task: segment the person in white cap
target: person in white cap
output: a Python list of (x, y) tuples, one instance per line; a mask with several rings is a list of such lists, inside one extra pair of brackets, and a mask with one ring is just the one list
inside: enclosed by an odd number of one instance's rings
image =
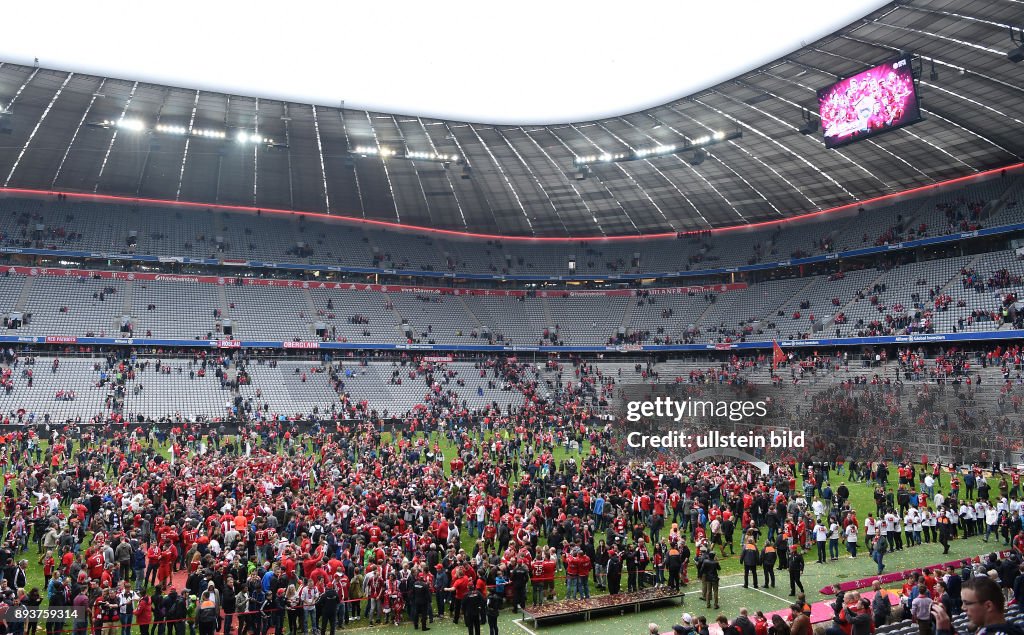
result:
[(696, 631), (694, 624), (694, 620), (691, 614), (687, 613), (684, 613), (681, 618), (681, 623), (673, 626), (672, 628), (674, 635), (694, 635)]

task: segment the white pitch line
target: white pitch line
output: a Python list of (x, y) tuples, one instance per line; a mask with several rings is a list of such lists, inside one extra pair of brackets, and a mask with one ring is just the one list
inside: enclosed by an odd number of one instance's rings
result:
[(788, 605), (790, 605), (794, 602), (765, 591), (759, 588), (753, 590), (755, 590), (761, 593), (768, 595), (781, 601)]

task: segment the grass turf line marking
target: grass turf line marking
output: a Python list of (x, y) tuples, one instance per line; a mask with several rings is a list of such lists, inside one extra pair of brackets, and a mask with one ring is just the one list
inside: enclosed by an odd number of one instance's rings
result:
[(777, 599), (785, 603), (787, 606), (792, 604), (794, 602), (765, 591), (759, 588), (753, 590), (755, 590), (759, 592), (769, 596)]
[(512, 623), (518, 626), (525, 631), (529, 635), (537, 635), (537, 633), (524, 625), (521, 619), (512, 620)]

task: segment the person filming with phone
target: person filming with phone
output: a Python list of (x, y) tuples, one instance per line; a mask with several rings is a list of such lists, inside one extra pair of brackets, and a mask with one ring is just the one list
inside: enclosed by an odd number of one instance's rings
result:
[[(988, 577), (975, 577), (963, 583), (961, 596), (963, 608), (971, 624), (977, 628), (973, 635), (1024, 635), (1020, 628), (1004, 620), (1004, 595), (998, 584)], [(935, 635), (960, 635), (953, 627), (948, 613), (940, 602), (933, 602), (931, 608), (931, 613), (935, 621)]]

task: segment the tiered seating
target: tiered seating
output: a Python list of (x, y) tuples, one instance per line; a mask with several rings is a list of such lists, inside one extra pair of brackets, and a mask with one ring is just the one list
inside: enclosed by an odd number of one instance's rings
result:
[[(660, 343), (787, 339), (997, 330), (1002, 324), (998, 314), (1008, 293), (1024, 294), (1024, 264), (1012, 251), (1004, 251), (973, 257), (950, 258), (900, 265), (889, 270), (865, 269), (812, 277), (765, 281), (742, 290), (688, 295), (524, 297), (431, 294), (227, 285), (165, 280), (127, 282), (94, 278), (24, 277), (11, 275), (0, 278), (0, 304), (6, 313), (14, 309), (29, 283), (25, 310), (33, 319), (16, 332), (29, 335), (117, 336), (127, 314), (135, 337), (187, 339), (224, 337), (215, 311), (232, 320), (234, 338), (253, 340), (316, 340), (315, 324), (325, 324), (327, 340), (362, 342), (403, 343), (410, 337), (415, 343), (466, 344), (487, 341), (524, 346), (558, 342), (567, 345), (598, 345), (630, 343)], [(995, 313), (995, 322), (977, 317), (978, 313)], [(963, 286), (969, 274), (981, 288)]]
[(987, 226), (996, 226), (1004, 224), (1019, 223), (1024, 222), (1024, 178), (1017, 177), (1004, 194), (1003, 199), (1006, 203), (1005, 207), (995, 215), (988, 219)]
[(606, 341), (614, 336), (622, 324), (625, 312), (630, 302), (630, 297), (591, 297), (547, 298), (547, 303), (551, 317), (558, 332), (559, 340), (567, 345), (586, 344)]
[(25, 308), (25, 313), (31, 313), (31, 322), (19, 329), (20, 333), (38, 335), (67, 335), (84, 336), (91, 333), (97, 336), (112, 336), (120, 332), (120, 318), (124, 315), (125, 283), (121, 281), (100, 279), (39, 277), (34, 279)]
[[(294, 219), (271, 215), (254, 223), (250, 214), (244, 213), (222, 214), (216, 235), (221, 236), (230, 247), (231, 254), (244, 254), (246, 258), (259, 259), (265, 254), (284, 254), (294, 262), (305, 262), (308, 253), (312, 253), (320, 245), (315, 244), (317, 237), (322, 241), (322, 236), (311, 235), (309, 239), (296, 231), (306, 223), (298, 223)], [(297, 250), (299, 242), (305, 243), (311, 252)]]
[(229, 390), (221, 387), (220, 381), (215, 375), (215, 367), (207, 365), (206, 377), (190, 376), (190, 370), (198, 373), (199, 365), (188, 360), (174, 359), (162, 361), (172, 369), (170, 374), (158, 373), (153, 363), (144, 371), (137, 369), (135, 379), (127, 383), (124, 410), (126, 416), (135, 417), (139, 415), (154, 418), (179, 415), (187, 418), (196, 416), (217, 417), (225, 416), (232, 405), (234, 394)]
[(15, 309), (25, 283), (25, 278), (20, 276), (4, 275), (0, 277), (0, 312), (4, 316)]
[[(412, 367), (389, 363), (371, 363), (364, 365), (345, 362), (334, 365), (344, 385), (342, 389), (356, 403), (365, 401), (380, 413), (386, 409), (390, 415), (403, 414), (423, 402), (429, 389), (423, 377), (410, 378), (408, 374)], [(311, 412), (314, 406), (328, 412), (332, 403), (338, 403), (338, 397), (329, 382), (329, 368), (319, 373), (311, 371), (319, 365), (311, 362), (280, 362), (274, 369), (268, 365), (249, 365), (249, 371), (253, 379), (252, 389), (259, 388), (272, 411), (292, 413), (297, 412)], [(509, 405), (521, 405), (524, 399), (520, 392), (501, 390), (488, 388), (487, 379), (479, 377), (479, 372), (471, 363), (456, 362), (445, 365), (458, 372), (456, 378), (465, 382), (466, 386), (457, 386), (454, 380), (442, 386), (442, 390), (454, 390), (471, 410), (496, 402), (504, 409)], [(392, 375), (397, 370), (401, 384), (392, 383)]]
[(787, 279), (767, 282), (755, 285), (741, 292), (730, 292), (719, 295), (716, 301), (703, 316), (697, 326), (702, 334), (701, 341), (713, 341), (728, 338), (736, 341), (746, 328), (751, 330), (749, 338), (771, 339), (775, 335), (766, 331), (769, 327), (767, 323), (781, 319), (776, 316), (778, 307), (809, 283), (808, 279)]
[[(134, 251), (141, 254), (170, 255), (181, 255), (191, 257), (212, 257), (217, 253), (214, 244), (215, 231), (214, 226), (215, 213), (197, 213), (178, 210), (171, 212), (147, 207), (143, 207), (129, 215), (125, 224), (125, 236), (119, 237), (123, 245), (128, 231), (137, 231), (137, 244)], [(86, 212), (94, 216), (96, 212)]]
[(215, 311), (222, 308), (218, 287), (208, 284), (185, 282), (136, 280), (132, 284), (132, 319), (135, 336), (149, 336), (157, 338), (189, 339), (198, 338), (203, 339), (217, 335)]
[[(7, 198), (0, 200), (0, 242), (9, 247), (67, 248), (173, 256), (245, 258), (273, 262), (307, 262), (312, 264), (366, 266), (488, 273), (566, 275), (570, 257), (575, 257), (578, 273), (590, 274), (686, 270), (743, 265), (754, 262), (769, 262), (824, 252), (828, 243), (833, 251), (872, 245), (893, 225), (898, 214), (904, 216), (904, 239), (924, 221), (929, 237), (949, 230), (945, 211), (936, 204), (983, 203), (1001, 196), (1011, 184), (1016, 188), (1009, 198), (1020, 200), (1021, 179), (1014, 181), (995, 179), (938, 195), (933, 199), (912, 199), (852, 216), (825, 217), (752, 231), (730, 231), (707, 236), (632, 242), (573, 241), (558, 243), (507, 240), (503, 242), (434, 236), (329, 222), (316, 218), (240, 212), (228, 213), (205, 210), (171, 210), (145, 206), (116, 206), (86, 202)], [(981, 224), (989, 227), (1024, 217), (1019, 201)], [(134, 249), (127, 242), (130, 230), (138, 232)], [(224, 249), (218, 248), (215, 237), (222, 236)], [(640, 254), (639, 267), (634, 266), (634, 254)], [(36, 238), (37, 223), (45, 228)], [(297, 248), (301, 241), (309, 251)]]
[[(0, 389), (0, 416), (8, 416), (17, 421), (19, 410), (23, 411), (24, 421), (34, 420), (41, 423), (49, 414), (51, 421), (62, 421), (80, 416), (84, 419), (111, 412), (105, 406), (105, 400), (109, 391), (107, 387), (98, 388), (99, 372), (93, 369), (96, 360), (82, 359), (62, 359), (56, 372), (52, 371), (52, 358), (38, 357), (32, 365), (25, 364), (23, 359), (16, 367), (11, 366), (13, 387), (10, 392)], [(59, 391), (74, 392), (74, 399), (59, 400), (55, 397)], [(28, 388), (28, 381), (24, 374), (25, 370), (32, 370), (33, 386)]]
[(902, 265), (889, 271), (877, 283), (880, 289), (883, 284), (886, 291), (863, 290), (864, 299), (857, 300), (845, 308), (848, 323), (837, 326), (843, 336), (901, 334), (912, 332), (936, 332), (935, 302), (930, 291), (944, 287), (959, 274), (960, 268), (971, 260), (967, 256)]
[[(443, 252), (449, 246), (439, 239), (419, 234), (389, 232), (375, 230), (367, 232), (368, 241), (379, 261), (376, 266), (381, 266), (386, 268), (443, 271), (449, 270)], [(321, 230), (328, 228), (320, 225)]]
[[(314, 407), (324, 412), (329, 412), (332, 404), (338, 404), (339, 400), (329, 380), (329, 374), (319, 362), (309, 361), (304, 363), (300, 362), (281, 362), (274, 367), (268, 364), (250, 364), (247, 368), (253, 384), (241, 388), (242, 395), (253, 400), (258, 405), (267, 404), (271, 413), (311, 413)], [(256, 397), (256, 389), (260, 389), (261, 397)], [(313, 372), (317, 368), (322, 372)]]
[[(334, 336), (330, 339), (356, 341), (391, 342), (396, 341), (400, 336), (398, 319), (394, 312), (386, 307), (387, 299), (383, 294), (358, 291), (310, 289), (317, 312), (315, 321), (325, 323), (329, 331), (333, 328)], [(359, 321), (366, 320), (366, 324)]]
[[(991, 220), (980, 217), (985, 205), (1000, 198), (1006, 192), (1007, 184), (1000, 180), (979, 183), (968, 189), (934, 196), (914, 220), (913, 227), (918, 233), (914, 237), (947, 235), (974, 229), (980, 226), (993, 226)], [(922, 223), (925, 227), (923, 234), (920, 232)]]
[(232, 321), (234, 338), (252, 339), (289, 340), (294, 338), (309, 339), (313, 337), (312, 325), (314, 321), (305, 290), (298, 288), (276, 288), (270, 289), (252, 286), (228, 285), (224, 287), (229, 305), (227, 312)]
[(464, 300), (472, 312), (484, 325), (488, 325), (495, 340), (514, 345), (536, 345), (542, 338), (544, 330), (553, 328), (554, 324), (547, 317), (544, 305), (545, 298), (526, 298), (521, 301), (513, 298), (482, 296), (465, 296)]
[[(810, 286), (791, 298), (776, 311), (774, 336), (780, 338), (815, 337), (814, 324), (810, 321), (813, 314), (816, 323), (821, 326), (821, 332), (826, 336), (835, 336), (834, 327), (830, 328), (831, 323), (842, 310), (844, 304), (858, 291), (863, 288), (872, 280), (879, 276), (880, 272), (874, 269), (866, 269), (843, 272), (842, 276), (816, 276)], [(839, 299), (839, 304), (834, 304), (833, 299)]]
[[(937, 313), (937, 330), (941, 332), (989, 331), (998, 329), (1001, 324), (999, 313), (1007, 294), (1014, 293), (1020, 296), (1024, 289), (1021, 279), (1024, 274), (1024, 263), (1012, 252), (1005, 251), (979, 256), (969, 267), (970, 271), (950, 286), (948, 292), (952, 299), (947, 311)], [(994, 321), (980, 315), (983, 313), (997, 315)], [(974, 281), (973, 285), (965, 286)]]
[(406, 293), (393, 293), (387, 295), (400, 315), (409, 323), (416, 339), (424, 343), (434, 342), (444, 344), (462, 344), (472, 342), (471, 334), (480, 330), (475, 318), (467, 313), (465, 307), (458, 297), (447, 295), (426, 295)]
[[(649, 331), (650, 336), (642, 341), (652, 343), (658, 338), (663, 342), (667, 337), (672, 343), (683, 339), (688, 329), (694, 325), (699, 317), (710, 304), (706, 294), (684, 295), (668, 294), (670, 295), (654, 295), (638, 300), (629, 315), (628, 330), (634, 333)], [(665, 319), (661, 316), (671, 310), (671, 316)], [(664, 332), (657, 332), (660, 327)]]

